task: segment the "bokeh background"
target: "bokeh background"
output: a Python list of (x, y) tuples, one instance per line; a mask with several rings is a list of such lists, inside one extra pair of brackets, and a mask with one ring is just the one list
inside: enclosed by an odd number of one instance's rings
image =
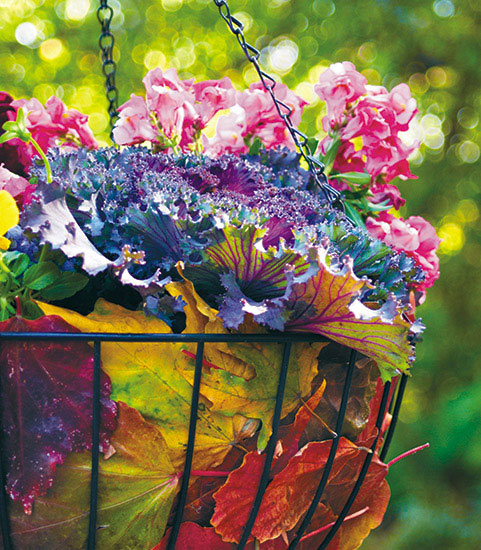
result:
[[(330, 62), (351, 60), (372, 84), (382, 84), (389, 88), (401, 82), (408, 82), (420, 108), (412, 133), (422, 143), (420, 151), (412, 160), (413, 169), (420, 179), (399, 183), (407, 204), (402, 215), (421, 215), (434, 224), (443, 240), (440, 251), (442, 275), (418, 311), (427, 326), (424, 342), (418, 346), (417, 358), (403, 406), (390, 457), (429, 440), (431, 448), (392, 467), (389, 478), (393, 496), (384, 522), (363, 545), (362, 549), (410, 550), (414, 548), (460, 550), (478, 548), (481, 540), (481, 371), (481, 239), (479, 214), (481, 190), (480, 141), (481, 88), (481, 2), (477, 0), (230, 0), (232, 11), (245, 24), (247, 38), (262, 51), (262, 65), (313, 104), (304, 114), (302, 129), (310, 135), (320, 134), (322, 111), (311, 86)], [(97, 39), (99, 32), (95, 0), (0, 0), (0, 87), (17, 98), (34, 96), (43, 102), (54, 93), (68, 105), (89, 115), (92, 129), (100, 140), (108, 144), (108, 121)], [(218, 14), (212, 0), (110, 0), (115, 13), (112, 25), (116, 41), (117, 80), (121, 103), (133, 92), (143, 93), (142, 78), (148, 69), (177, 67), (182, 77), (217, 78), (228, 75), (240, 89), (257, 78)]]

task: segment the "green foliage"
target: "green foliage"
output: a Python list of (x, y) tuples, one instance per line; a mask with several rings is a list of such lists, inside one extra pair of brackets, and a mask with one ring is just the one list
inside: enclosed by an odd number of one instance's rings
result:
[[(479, 416), (467, 396), (480, 395), (481, 383), (478, 377), (481, 353), (479, 334), (481, 302), (481, 238), (479, 220), (481, 169), (477, 164), (480, 148), (481, 67), (478, 47), (481, 6), (478, 0), (402, 0), (355, 0), (351, 2), (325, 0), (231, 0), (232, 11), (245, 23), (247, 38), (262, 50), (261, 63), (314, 105), (306, 110), (301, 129), (311, 136), (322, 137), (320, 104), (310, 90), (323, 68), (331, 62), (351, 59), (372, 83), (390, 87), (402, 81), (408, 82), (421, 107), (415, 134), (423, 144), (412, 164), (419, 181), (400, 184), (407, 203), (403, 216), (421, 215), (433, 223), (444, 240), (441, 246), (441, 275), (420, 310), (427, 327), (424, 342), (417, 347), (418, 354), (391, 455), (430, 439), (432, 448), (393, 467), (389, 477), (394, 499), (388, 510), (391, 520), (363, 544), (363, 549), (474, 548), (481, 537), (478, 517), (481, 500), (481, 483), (475, 473), (481, 465), (481, 450), (469, 442), (479, 440)], [(108, 125), (103, 77), (97, 51), (98, 23), (95, 16), (96, 2), (83, 0), (33, 2), (25, 0), (6, 0), (0, 31), (0, 62), (3, 88), (16, 97), (36, 97), (43, 102), (55, 92), (66, 104), (90, 115), (92, 130), (108, 143)], [(115, 59), (118, 63), (118, 83), (121, 103), (143, 89), (141, 79), (149, 68), (176, 66), (183, 77), (216, 78), (227, 75), (241, 88), (255, 80), (255, 74), (209, 0), (114, 1)], [(298, 59), (291, 67), (278, 61)]]

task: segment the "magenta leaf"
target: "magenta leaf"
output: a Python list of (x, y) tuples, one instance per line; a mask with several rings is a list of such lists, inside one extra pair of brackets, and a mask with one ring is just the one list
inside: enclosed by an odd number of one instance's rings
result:
[[(16, 342), (7, 340), (2, 342), (0, 354), (2, 405), (3, 457), (6, 473), (6, 489), (11, 498), (21, 502), (27, 515), (31, 513), (34, 499), (44, 494), (53, 483), (57, 464), (62, 464), (69, 452), (78, 452), (91, 448), (93, 355), (92, 348), (85, 342)], [(45, 316), (32, 322), (17, 316), (0, 323), (0, 332), (79, 332), (58, 316)], [(111, 384), (109, 377), (101, 372), (101, 416), (100, 449), (105, 453), (109, 448), (110, 435), (116, 425), (116, 403), (110, 400)]]

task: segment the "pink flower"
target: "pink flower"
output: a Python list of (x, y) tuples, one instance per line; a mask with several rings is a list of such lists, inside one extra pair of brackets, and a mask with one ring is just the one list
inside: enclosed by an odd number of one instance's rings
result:
[(317, 95), (327, 103), (327, 115), (331, 127), (341, 122), (342, 116), (348, 104), (353, 102), (366, 93), (366, 88), (367, 80), (363, 75), (356, 71), (355, 67), (352, 63), (345, 61), (346, 62), (332, 64), (320, 77), (319, 82), (314, 88)]
[(417, 178), (411, 173), (408, 161), (409, 155), (416, 149), (418, 145), (406, 146), (398, 136), (391, 136), (385, 139), (380, 140), (372, 136), (365, 136), (363, 139), (363, 147), (362, 152), (366, 159), (365, 169), (375, 180), (378, 176), (382, 175), (386, 183), (397, 177), (403, 180)]
[(200, 117), (202, 127), (205, 127), (207, 124), (218, 111), (229, 108), (234, 105), (236, 93), (231, 81), (227, 76), (220, 80), (210, 80), (192, 84), (196, 101), (195, 108)]
[(131, 98), (119, 107), (119, 118), (116, 123), (113, 132), (113, 136), (116, 143), (120, 145), (131, 145), (148, 141), (154, 141), (158, 135), (152, 126), (148, 109), (146, 104), (144, 98), (131, 93)]
[(395, 113), (395, 124), (393, 125), (393, 129), (405, 131), (408, 130), (409, 124), (413, 117), (418, 112), (416, 99), (412, 98), (409, 86), (405, 83), (401, 83), (393, 88), (388, 94), (380, 94), (375, 97), (376, 102), (386, 105), (389, 108)]
[(35, 188), (35, 186), (29, 183), (29, 181), (21, 176), (13, 173), (2, 165), (0, 165), (0, 190), (5, 190), (16, 199), (20, 206), (27, 203), (30, 203), (32, 194)]
[(395, 112), (372, 97), (365, 97), (360, 100), (352, 110), (346, 125), (341, 128), (341, 136), (343, 140), (348, 140), (360, 136), (368, 135), (373, 136), (379, 139), (384, 139), (391, 136), (395, 121)]
[(389, 184), (375, 184), (369, 189), (372, 195), (370, 198), (370, 202), (374, 204), (385, 203), (393, 207), (397, 210), (402, 207), (405, 203), (405, 199), (402, 198), (399, 190), (396, 186)]
[(439, 259), (436, 254), (440, 241), (432, 225), (421, 217), (413, 216), (405, 220), (382, 211), (377, 219), (367, 218), (366, 227), (371, 234), (396, 250), (405, 252), (408, 256), (412, 257), (425, 273), (425, 280), (417, 286), (418, 290), (423, 291), (432, 286), (439, 277)]
[(248, 153), (248, 148), (244, 140), (244, 136), (246, 133), (246, 111), (241, 106), (236, 104), (230, 110), (228, 115), (222, 116), (218, 119), (216, 127), (216, 135), (210, 140), (203, 135), (203, 143), (205, 152), (212, 156), (217, 156), (228, 153), (239, 154)]
[[(245, 136), (251, 138), (258, 137), (267, 148), (285, 146), (291, 149), (295, 148), (293, 141), (287, 130), (284, 121), (279, 115), (270, 95), (264, 88), (261, 82), (250, 84), (249, 90), (237, 93), (237, 102), (246, 112), (246, 123)], [(290, 90), (286, 85), (278, 83), (275, 88), (276, 97), (292, 109), (291, 118), (292, 123), (296, 126), (300, 123), (303, 110), (307, 102)]]
[(201, 118), (195, 107), (196, 100), (192, 87), (193, 79), (183, 81), (179, 79), (175, 69), (170, 69), (164, 72), (159, 67), (148, 73), (143, 80), (146, 90), (146, 101), (148, 110), (154, 114), (157, 123), (167, 139), (172, 140), (177, 139), (182, 149), (186, 149), (200, 129), (201, 125)]
[[(268, 92), (264, 89), (261, 83), (254, 83), (245, 91), (235, 93), (235, 103), (232, 107), (229, 114), (220, 117), (217, 123), (215, 137), (210, 140), (204, 137), (204, 146), (207, 153), (211, 155), (217, 155), (229, 152), (239, 154), (246, 153), (249, 149), (247, 143), (258, 137), (267, 148), (285, 146), (294, 149), (294, 143)], [(299, 125), (303, 109), (307, 102), (295, 94), (284, 84), (277, 84), (275, 90), (278, 98), (292, 109), (291, 119), (294, 125)], [(232, 100), (229, 95), (228, 101)]]
[[(49, 147), (61, 145), (76, 148), (83, 146), (95, 149), (98, 145), (88, 125), (88, 117), (76, 110), (67, 108), (59, 98), (52, 96), (47, 101), (45, 107), (35, 98), (29, 100), (21, 99), (12, 102), (12, 107), (24, 109), (26, 116), (26, 126), (40, 146), (45, 152)], [(30, 158), (38, 154), (32, 146), (28, 145), (23, 148)], [(9, 118), (13, 119), (16, 115), (12, 113)]]

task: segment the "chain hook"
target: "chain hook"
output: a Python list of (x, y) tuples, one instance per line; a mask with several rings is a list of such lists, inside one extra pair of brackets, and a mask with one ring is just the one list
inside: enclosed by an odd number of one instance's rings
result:
[(290, 134), (302, 157), (308, 165), (311, 172), (318, 187), (328, 202), (344, 211), (344, 207), (340, 192), (333, 188), (329, 183), (324, 171), (324, 164), (313, 156), (308, 145), (308, 137), (294, 126), (291, 119), (292, 109), (276, 97), (275, 92), (276, 80), (261, 68), (259, 62), (260, 52), (246, 41), (243, 31), (243, 24), (231, 14), (229, 6), (226, 0), (213, 0), (221, 16), (226, 23), (229, 29), (235, 36), (248, 61), (251, 62), (255, 69), (265, 90), (269, 93), (280, 117), (285, 124)]
[(97, 18), (101, 26), (101, 33), (98, 41), (101, 53), (102, 67), (102, 71), (105, 77), (105, 81), (106, 95), (108, 103), (108, 111), (110, 119), (110, 123), (111, 129), (110, 135), (111, 139), (114, 125), (118, 117), (118, 92), (115, 81), (116, 71), (116, 64), (113, 58), (114, 37), (110, 29), (110, 25), (114, 14), (113, 8), (109, 6), (107, 0), (100, 0), (100, 4), (97, 10)]

